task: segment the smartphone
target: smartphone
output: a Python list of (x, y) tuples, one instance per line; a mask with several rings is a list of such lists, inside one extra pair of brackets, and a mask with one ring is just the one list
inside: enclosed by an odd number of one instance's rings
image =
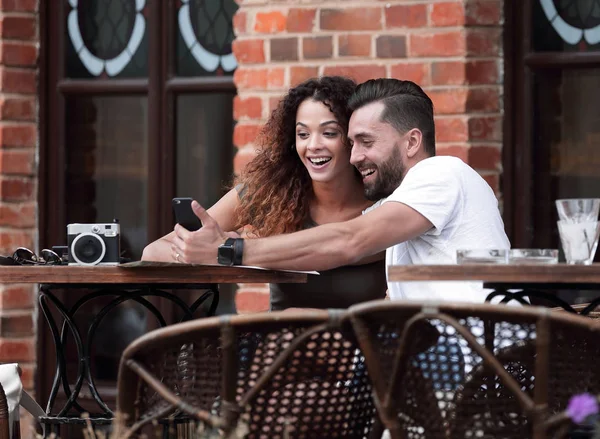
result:
[(201, 222), (197, 216), (196, 216), (191, 207), (192, 198), (182, 197), (173, 198), (172, 203), (173, 210), (176, 220), (176, 222), (182, 226), (189, 231), (195, 231), (201, 228), (202, 226)]

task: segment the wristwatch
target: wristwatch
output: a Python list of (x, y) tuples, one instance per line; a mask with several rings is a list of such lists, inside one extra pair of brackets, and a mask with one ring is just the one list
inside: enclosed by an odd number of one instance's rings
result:
[(222, 265), (232, 266), (235, 265), (242, 265), (243, 248), (243, 244), (244, 240), (241, 238), (227, 238), (225, 242), (218, 247), (218, 263)]

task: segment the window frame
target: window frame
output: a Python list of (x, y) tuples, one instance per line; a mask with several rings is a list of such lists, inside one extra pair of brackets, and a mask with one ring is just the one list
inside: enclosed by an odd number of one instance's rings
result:
[(533, 149), (531, 141), (533, 133), (534, 121), (533, 79), (534, 73), (547, 69), (592, 68), (600, 67), (600, 51), (580, 52), (535, 52), (532, 43), (532, 17), (534, 2), (540, 0), (523, 0), (523, 3), (508, 1), (504, 2), (504, 45), (505, 49), (504, 66), (504, 94), (503, 165), (502, 188), (504, 204), (504, 219), (507, 232), (513, 246), (527, 248), (533, 246), (534, 189), (531, 183), (536, 176), (534, 172), (535, 164), (532, 157)]
[[(65, 163), (66, 142), (65, 135), (65, 100), (68, 96), (133, 94), (148, 96), (148, 175), (153, 177), (147, 181), (147, 238), (149, 243), (172, 230), (173, 219), (170, 199), (175, 196), (176, 182), (176, 99), (181, 94), (220, 92), (236, 92), (232, 76), (177, 77), (176, 73), (175, 46), (178, 29), (176, 3), (172, 1), (148, 0), (147, 29), (153, 30), (148, 34), (148, 76), (144, 78), (79, 79), (67, 78), (65, 69), (66, 41), (67, 0), (62, 0), (56, 5), (41, 1), (39, 7), (40, 33), (39, 77), (39, 131), (38, 220), (39, 248), (61, 244), (66, 240)], [(37, 364), (50, 364), (54, 354), (53, 339), (40, 312), (38, 324)], [(37, 367), (36, 388), (42, 402), (47, 400), (54, 375), (54, 369)], [(169, 305), (158, 303), (164, 316), (169, 316)], [(109, 394), (107, 402), (113, 399)]]

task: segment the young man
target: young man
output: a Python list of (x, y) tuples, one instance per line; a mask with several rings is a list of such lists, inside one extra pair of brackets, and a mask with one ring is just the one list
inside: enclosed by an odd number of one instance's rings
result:
[[(411, 264), (456, 264), (456, 249), (476, 249), (509, 248), (510, 244), (505, 233), (496, 198), (488, 184), (470, 167), (455, 157), (435, 157), (435, 132), (432, 102), (420, 87), (411, 82), (392, 79), (376, 79), (359, 85), (349, 104), (353, 112), (350, 120), (348, 137), (352, 145), (351, 161), (363, 177), (365, 195), (372, 201), (383, 199), (362, 216), (346, 222), (329, 224), (296, 233), (262, 239), (228, 239), (216, 223), (197, 202), (192, 204), (204, 227), (195, 233), (176, 225), (172, 248), (174, 260), (191, 263), (243, 264), (276, 269), (322, 270), (353, 263), (386, 249), (386, 265)], [(389, 282), (389, 293), (392, 299), (432, 299), (483, 302), (485, 295), (481, 283), (447, 282)]]

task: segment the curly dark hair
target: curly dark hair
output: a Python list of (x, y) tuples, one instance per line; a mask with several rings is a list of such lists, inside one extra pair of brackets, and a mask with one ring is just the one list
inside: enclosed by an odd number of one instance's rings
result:
[(262, 237), (293, 232), (302, 229), (310, 214), (309, 209), (313, 193), (310, 175), (298, 156), (295, 149), (296, 114), (301, 103), (307, 99), (324, 103), (335, 116), (343, 131), (343, 141), (347, 145), (348, 125), (351, 113), (346, 105), (357, 84), (351, 79), (337, 76), (326, 76), (307, 80), (291, 89), (281, 101), (261, 131), (257, 139), (258, 150), (257, 155), (247, 166), (236, 183), (241, 187), (240, 204), (237, 210), (238, 227), (250, 225), (254, 235)]

